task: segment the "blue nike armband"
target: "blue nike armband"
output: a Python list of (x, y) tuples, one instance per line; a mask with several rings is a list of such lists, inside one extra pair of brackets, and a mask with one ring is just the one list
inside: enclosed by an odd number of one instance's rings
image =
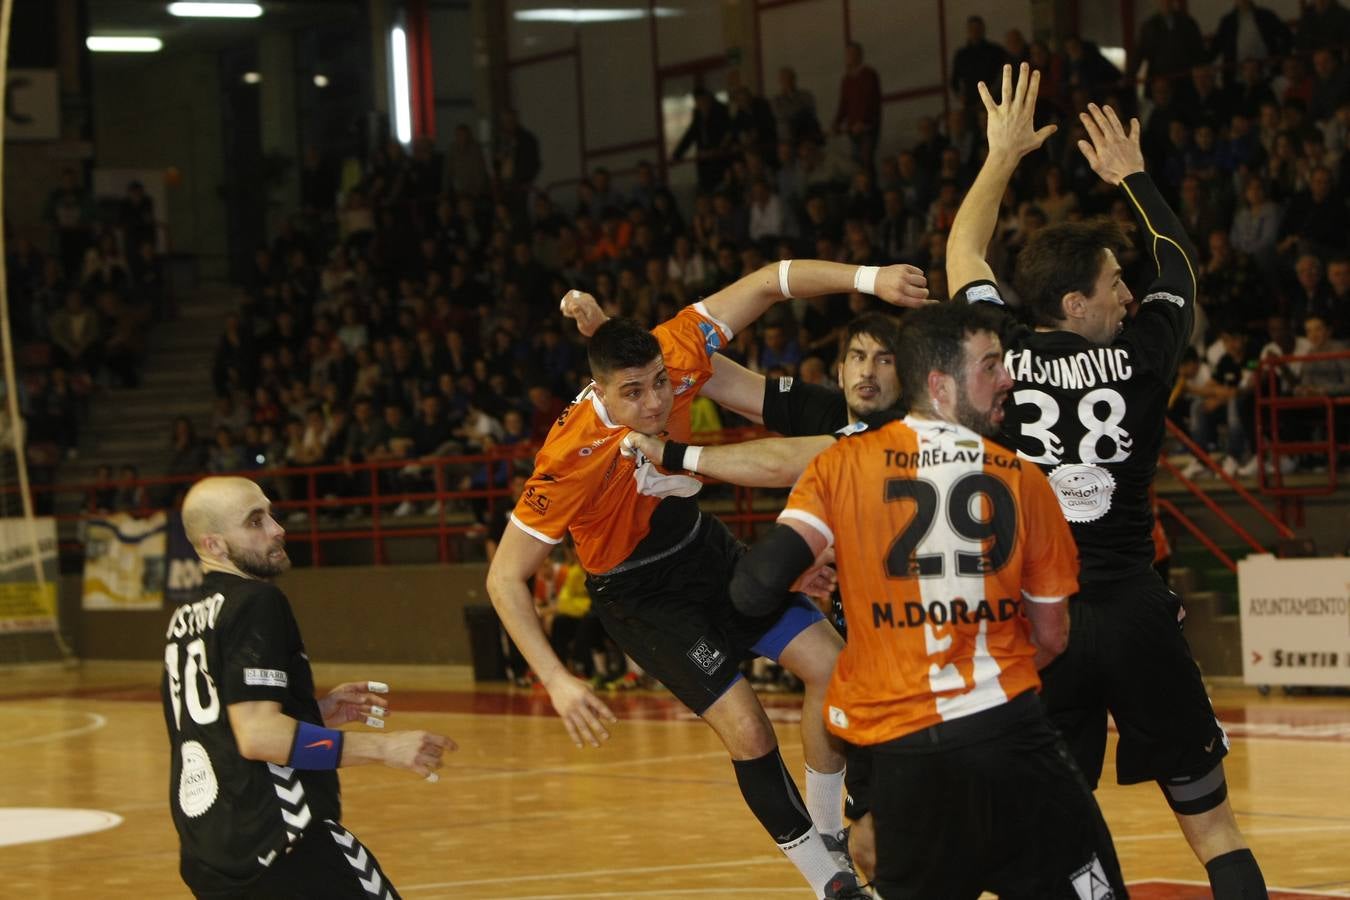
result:
[(300, 722), (298, 726), (287, 763), (292, 768), (306, 770), (330, 770), (340, 767), (344, 736), (343, 732), (318, 726), (307, 722)]

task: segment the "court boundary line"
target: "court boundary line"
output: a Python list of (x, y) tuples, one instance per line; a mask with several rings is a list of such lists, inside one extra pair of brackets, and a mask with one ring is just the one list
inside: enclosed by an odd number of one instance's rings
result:
[(100, 730), (108, 725), (108, 718), (100, 714), (79, 710), (73, 711), (61, 710), (31, 709), (24, 711), (29, 713), (78, 715), (86, 717), (91, 720), (82, 726), (52, 733), (13, 739), (0, 739), (0, 747), (10, 747), (61, 739), (68, 737), (74, 737)]

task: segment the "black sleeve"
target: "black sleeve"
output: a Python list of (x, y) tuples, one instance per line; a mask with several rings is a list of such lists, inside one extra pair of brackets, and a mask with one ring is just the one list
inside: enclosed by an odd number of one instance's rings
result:
[(823, 386), (807, 384), (790, 377), (766, 379), (762, 410), (763, 421), (766, 428), (788, 437), (831, 434), (848, 424), (848, 414), (845, 400), (842, 393)]
[(773, 528), (740, 558), (728, 588), (735, 608), (744, 615), (755, 617), (766, 616), (778, 609), (787, 599), (791, 585), (813, 565), (815, 556), (806, 540), (789, 526), (776, 523)]
[(287, 600), (279, 589), (269, 584), (260, 583), (240, 589), (240, 595), (230, 599), (237, 604), (226, 627), (222, 628), (220, 636), (224, 668), (218, 686), (224, 704), (253, 701), (273, 701), (285, 704), (289, 696), (289, 664), (292, 656), (290, 638), (294, 624)]
[(1122, 186), (1137, 220), (1146, 250), (1152, 254), (1158, 271), (1140, 301), (1140, 310), (1128, 332), (1134, 354), (1150, 369), (1166, 382), (1173, 379), (1182, 354), (1191, 337), (1194, 325), (1197, 289), (1196, 268), (1197, 252), (1179, 219), (1162, 197), (1151, 177), (1143, 172), (1127, 177)]
[(1002, 346), (1006, 350), (1024, 346), (1028, 333), (1028, 329), (1007, 305), (996, 282), (986, 279), (979, 279), (963, 286), (952, 295), (952, 302), (979, 303), (999, 317), (1000, 322), (998, 330)]

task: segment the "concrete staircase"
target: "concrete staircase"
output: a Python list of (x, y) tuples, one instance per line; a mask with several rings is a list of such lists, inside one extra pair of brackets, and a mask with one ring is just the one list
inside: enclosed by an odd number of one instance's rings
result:
[[(63, 462), (56, 477), (59, 484), (78, 484), (92, 481), (98, 466), (107, 464), (115, 470), (125, 464), (135, 465), (142, 477), (163, 474), (169, 460), (172, 419), (187, 415), (202, 437), (214, 403), (210, 369), (226, 316), (233, 309), (236, 290), (226, 284), (202, 285), (179, 301), (174, 319), (157, 323), (148, 337), (149, 347), (141, 385), (136, 388), (108, 387), (91, 399), (89, 417), (81, 426), (78, 457)], [(82, 498), (75, 494), (58, 494), (57, 513), (77, 511)]]

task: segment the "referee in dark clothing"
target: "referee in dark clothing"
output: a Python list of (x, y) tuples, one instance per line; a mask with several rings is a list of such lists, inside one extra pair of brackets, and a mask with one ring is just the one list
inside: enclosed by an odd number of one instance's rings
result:
[(342, 824), (337, 767), (374, 763), (407, 769), (434, 781), (443, 753), (456, 747), (448, 737), (421, 731), (377, 733), (336, 730), (336, 726), (356, 720), (381, 729), (388, 707), (387, 686), (377, 682), (347, 683), (317, 700), (308, 657), (287, 597), (269, 581), (290, 568), (282, 528), (272, 516), (270, 503), (256, 483), (242, 478), (211, 477), (195, 483), (183, 502), (183, 525), (206, 570), (198, 600), (176, 608), (168, 624), (161, 691), (172, 758), (169, 796), (172, 816), (181, 844), (180, 873), (195, 897), (213, 900), (385, 900), (399, 896), (372, 855)]

